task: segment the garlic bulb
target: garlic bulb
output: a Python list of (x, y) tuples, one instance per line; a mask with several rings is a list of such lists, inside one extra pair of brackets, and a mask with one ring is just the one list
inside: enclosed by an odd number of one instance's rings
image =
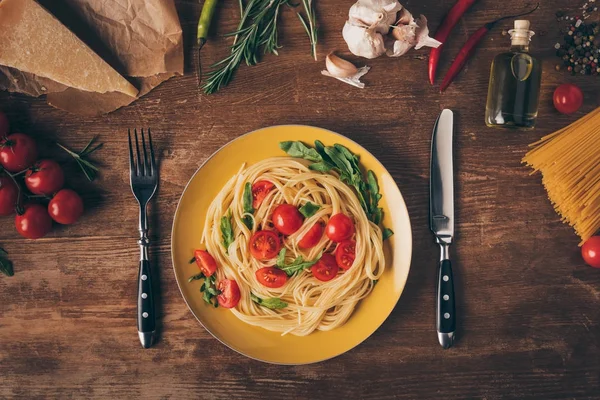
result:
[(326, 76), (332, 77), (356, 87), (364, 88), (364, 83), (360, 82), (360, 78), (368, 72), (370, 68), (366, 66), (364, 67), (358, 68), (348, 61), (334, 55), (332, 51), (326, 58), (326, 70), (323, 70), (321, 73)]
[(349, 9), (349, 17), (344, 26), (342, 33), (350, 51), (356, 55), (367, 58), (375, 58), (385, 53), (391, 56), (401, 56), (414, 47), (418, 49), (424, 46), (438, 47), (441, 43), (429, 37), (426, 18), (422, 16), (416, 20), (411, 15), (397, 0), (359, 0)]

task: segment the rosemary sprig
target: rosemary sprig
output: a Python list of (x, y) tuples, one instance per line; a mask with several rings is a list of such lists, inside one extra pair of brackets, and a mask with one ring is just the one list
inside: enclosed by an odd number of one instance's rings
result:
[(302, 4), (307, 17), (303, 17), (301, 13), (297, 13), (299, 19), (305, 29), (310, 41), (311, 47), (311, 54), (316, 62), (317, 56), (316, 48), (317, 44), (318, 30), (316, 22), (316, 13), (313, 7), (313, 0), (302, 0)]
[(97, 139), (95, 135), (88, 143), (81, 152), (76, 152), (69, 149), (59, 143), (57, 145), (71, 155), (78, 164), (89, 181), (93, 181), (96, 177), (99, 170), (92, 162), (87, 159), (87, 157), (97, 150), (103, 146), (103, 142), (94, 147), (92, 147), (93, 142)]
[(0, 248), (0, 272), (1, 272), (7, 276), (13, 276), (14, 272), (12, 263), (8, 258), (8, 254), (4, 249)]
[(280, 8), (284, 5), (289, 4), (289, 0), (251, 0), (244, 6), (240, 0), (242, 15), (237, 30), (226, 35), (235, 37), (231, 48), (231, 52), (227, 57), (211, 66), (212, 70), (207, 73), (203, 88), (206, 94), (212, 94), (228, 84), (242, 61), (250, 66), (259, 63), (260, 49), (265, 54), (270, 53), (278, 55), (278, 29), (277, 24)]

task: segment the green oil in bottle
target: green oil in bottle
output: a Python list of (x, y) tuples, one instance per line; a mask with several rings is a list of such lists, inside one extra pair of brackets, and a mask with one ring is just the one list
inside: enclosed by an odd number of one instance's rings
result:
[(541, 64), (537, 59), (529, 54), (529, 44), (534, 32), (529, 30), (530, 23), (526, 20), (515, 20), (514, 29), (509, 31), (512, 43), (510, 51), (496, 56), (492, 62), (485, 116), (485, 121), (488, 126), (493, 127), (520, 129), (534, 129), (538, 111), (538, 106), (542, 72)]

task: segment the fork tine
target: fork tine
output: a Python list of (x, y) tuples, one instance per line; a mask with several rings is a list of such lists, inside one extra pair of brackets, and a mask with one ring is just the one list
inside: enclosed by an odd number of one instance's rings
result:
[(147, 131), (148, 135), (148, 140), (150, 149), (151, 165), (150, 163), (151, 169), (151, 175), (154, 175), (156, 172), (156, 165), (155, 158), (152, 141), (150, 128), (149, 127)]
[(133, 177), (133, 175), (137, 175), (136, 167), (134, 161), (133, 151), (132, 144), (131, 135), (131, 131), (132, 130), (128, 129), (129, 153), (129, 159), (130, 173)]
[(142, 127), (141, 131), (142, 145), (143, 150), (144, 168), (144, 175), (149, 175), (151, 174), (150, 169), (147, 153), (145, 139), (144, 130)]
[(135, 127), (134, 132), (136, 149), (137, 161), (137, 176), (142, 175), (142, 177), (145, 173), (144, 169), (144, 165), (141, 163), (141, 159), (139, 145), (138, 137), (137, 133), (137, 129)]

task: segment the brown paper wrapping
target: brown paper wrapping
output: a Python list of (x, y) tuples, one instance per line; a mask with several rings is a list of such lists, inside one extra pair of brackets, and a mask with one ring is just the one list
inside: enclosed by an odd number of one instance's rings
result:
[[(48, 103), (56, 107), (72, 112), (85, 115), (95, 115), (107, 113), (129, 104), (172, 76), (183, 73), (183, 51), (182, 32), (173, 0), (41, 0), (42, 8), (33, 0), (0, 0), (0, 60), (0, 89), (23, 93), (34, 96), (46, 94)], [(92, 52), (97, 58), (92, 56), (82, 59), (81, 55)], [(30, 54), (23, 50), (23, 45), (31, 48)], [(14, 54), (26, 54), (20, 58)], [(114, 72), (119, 74), (120, 78), (114, 77)]]

